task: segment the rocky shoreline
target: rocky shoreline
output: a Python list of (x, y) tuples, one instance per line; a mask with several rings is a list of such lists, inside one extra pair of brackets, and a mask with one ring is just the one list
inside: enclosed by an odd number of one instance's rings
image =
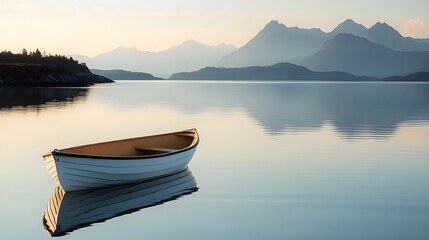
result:
[(0, 86), (44, 86), (48, 87), (63, 86), (88, 86), (93, 85), (96, 83), (108, 83), (115, 82), (111, 80), (104, 77), (92, 74), (84, 73), (75, 74), (73, 73), (65, 73), (61, 74), (48, 74), (40, 77), (36, 79), (32, 78), (19, 79), (8, 77), (4, 79), (0, 79)]
[(0, 66), (0, 87), (18, 86), (43, 87), (59, 87), (82, 86), (88, 86), (99, 83), (112, 83), (114, 81), (102, 76), (92, 74), (89, 70), (84, 72), (72, 72), (52, 65), (36, 64), (27, 64), (17, 63), (6, 64), (2, 63)]

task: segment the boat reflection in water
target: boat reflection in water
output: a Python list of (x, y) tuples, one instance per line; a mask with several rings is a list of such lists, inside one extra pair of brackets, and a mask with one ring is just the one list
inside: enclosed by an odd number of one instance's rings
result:
[(48, 231), (51, 236), (62, 236), (75, 230), (84, 227), (89, 226), (94, 223), (100, 222), (145, 208), (161, 204), (173, 200), (177, 199), (185, 195), (190, 194), (198, 190), (196, 181), (191, 171), (187, 169), (178, 173), (149, 181), (116, 186), (108, 188), (87, 190), (71, 192), (65, 192), (60, 187), (56, 187), (52, 194), (46, 211), (43, 217), (43, 222), (44, 228)]

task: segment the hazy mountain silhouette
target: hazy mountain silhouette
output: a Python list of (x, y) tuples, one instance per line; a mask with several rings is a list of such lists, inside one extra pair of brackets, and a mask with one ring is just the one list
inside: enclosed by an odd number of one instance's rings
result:
[(361, 24), (357, 23), (351, 19), (347, 19), (347, 20), (338, 25), (333, 31), (329, 33), (331, 37), (342, 33), (347, 33), (355, 35), (359, 35), (367, 30), (367, 28)]
[[(417, 53), (416, 51), (422, 52), (429, 51), (429, 39), (415, 39), (403, 36), (397, 31), (386, 23), (377, 23), (369, 29), (351, 19), (347, 19), (336, 27), (332, 32), (326, 33), (317, 28), (309, 29), (303, 29), (296, 27), (289, 27), (276, 21), (270, 21), (256, 36), (243, 46), (238, 49), (231, 45), (222, 44), (213, 47), (191, 40), (187, 41), (180, 45), (160, 52), (143, 52), (133, 48), (119, 48), (92, 58), (80, 55), (70, 55), (74, 58), (87, 63), (90, 68), (103, 69), (121, 69), (140, 72), (147, 72), (157, 76), (166, 77), (174, 73), (195, 71), (207, 66), (230, 67), (269, 66), (279, 63), (289, 62), (305, 66), (315, 71), (346, 71), (356, 75), (368, 75), (376, 77), (383, 77), (395, 75), (404, 75), (420, 71), (428, 71), (429, 60), (425, 60), (427, 53)], [(335, 37), (341, 34), (352, 34), (361, 38), (357, 39), (341, 37), (343, 43)], [(330, 58), (334, 62), (329, 62)]]
[(234, 45), (220, 44), (213, 47), (193, 40), (189, 40), (178, 46), (173, 47), (164, 51), (156, 52), (141, 51), (135, 48), (117, 48), (109, 52), (90, 58), (80, 55), (69, 55), (79, 60), (86, 62), (88, 67), (95, 69), (121, 69), (133, 71), (146, 72), (160, 76), (168, 76), (175, 72), (196, 70), (206, 66), (212, 65), (222, 58), (222, 57), (237, 49)]
[(416, 72), (418, 73), (414, 73), (404, 76), (394, 76), (385, 78), (382, 80), (391, 81), (426, 81), (424, 82), (429, 81), (429, 72)]
[(117, 80), (158, 80), (163, 79), (153, 76), (152, 74), (140, 72), (136, 72), (121, 70), (108, 70), (90, 69), (91, 72), (98, 75), (106, 77), (110, 79)]
[(314, 72), (304, 67), (288, 63), (280, 63), (270, 66), (245, 67), (243, 68), (223, 68), (207, 67), (194, 72), (185, 72), (173, 74), (169, 79), (194, 80), (339, 80), (343, 81), (358, 80), (376, 80), (372, 78), (361, 76), (360, 77), (350, 74), (342, 72)]
[[(252, 39), (242, 47), (221, 59), (216, 65), (220, 67), (234, 67), (265, 66), (272, 65), (281, 62), (290, 62), (299, 63), (298, 59), (314, 54), (323, 48), (325, 42), (336, 35), (346, 33), (356, 35), (367, 39), (372, 42), (391, 48), (397, 51), (429, 51), (429, 39), (421, 39), (405, 38), (394, 29), (385, 23), (377, 23), (369, 29), (362, 25), (348, 19), (337, 26), (332, 32), (328, 33), (324, 32), (319, 29), (301, 29), (297, 27), (289, 28), (273, 20), (269, 23)], [(358, 50), (358, 46), (349, 46)], [(348, 58), (355, 58), (351, 54)], [(342, 71), (340, 68), (336, 70)]]
[(226, 56), (219, 61), (215, 66), (228, 67), (261, 66), (266, 66), (275, 64), (281, 62), (289, 62), (291, 59), (304, 56), (309, 55), (317, 51), (328, 37), (328, 35), (319, 29), (301, 29), (297, 27), (288, 27), (276, 21), (271, 21), (252, 39), (242, 47)]
[(404, 75), (420, 71), (429, 71), (429, 52), (403, 52), (395, 51), (389, 48), (371, 42), (367, 39), (350, 34), (339, 34), (327, 41), (322, 48), (318, 52), (303, 59), (296, 62), (315, 71), (341, 71), (350, 73), (356, 75), (362, 75), (380, 77), (386, 77), (394, 75)]
[(399, 32), (392, 27), (385, 23), (378, 22), (373, 26), (369, 29), (360, 33), (359, 36), (363, 37), (367, 39), (372, 42), (388, 47), (394, 50), (401, 51), (429, 51), (429, 40), (418, 40), (411, 38), (406, 38), (402, 36)]
[(89, 57), (84, 55), (78, 54), (72, 54), (68, 55), (68, 56), (73, 58), (74, 59), (79, 61), (80, 62), (86, 63), (90, 61), (92, 59)]

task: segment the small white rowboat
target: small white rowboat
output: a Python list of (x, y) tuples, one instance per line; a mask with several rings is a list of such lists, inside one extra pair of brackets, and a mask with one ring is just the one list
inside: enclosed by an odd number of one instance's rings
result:
[(186, 168), (194, 154), (199, 141), (199, 137), (195, 128), (183, 131), (144, 137), (135, 138), (113, 141), (55, 150), (43, 156), (49, 173), (58, 186), (61, 186), (66, 192), (103, 187), (139, 181), (151, 179), (167, 175), (178, 172)]

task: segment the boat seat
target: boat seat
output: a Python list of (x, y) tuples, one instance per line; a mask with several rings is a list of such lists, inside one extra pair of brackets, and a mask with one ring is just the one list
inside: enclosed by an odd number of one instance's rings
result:
[(196, 135), (193, 133), (179, 133), (175, 134), (175, 136), (184, 137), (192, 137), (192, 138)]
[(135, 149), (143, 151), (149, 151), (156, 152), (167, 153), (177, 151), (177, 149), (166, 148), (152, 147), (148, 147), (140, 146), (142, 147), (137, 146), (136, 148), (135, 146)]

